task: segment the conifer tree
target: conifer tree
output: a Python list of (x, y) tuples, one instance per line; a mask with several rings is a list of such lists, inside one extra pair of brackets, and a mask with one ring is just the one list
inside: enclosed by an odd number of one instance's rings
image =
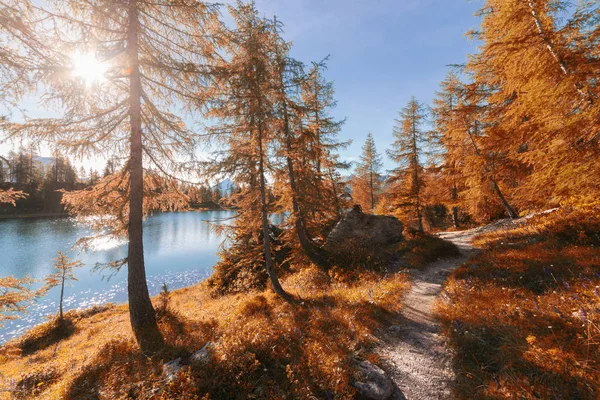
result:
[[(56, 3), (40, 11), (53, 26), (45, 32), (47, 41), (62, 52), (54, 61), (52, 79), (44, 82), (53, 95), (42, 98), (61, 105), (62, 115), (56, 118), (32, 119), (20, 124), (4, 124), (12, 136), (26, 136), (33, 140), (51, 141), (71, 154), (84, 155), (97, 152), (118, 156), (126, 161), (123, 170), (104, 179), (88, 193), (77, 193), (65, 198), (72, 210), (85, 214), (102, 211), (102, 215), (110, 213), (115, 216), (114, 233), (126, 232), (129, 242), (127, 258), (130, 319), (135, 336), (143, 351), (152, 351), (161, 346), (162, 340), (148, 292), (144, 264), (142, 223), (144, 215), (156, 202), (145, 199), (143, 195), (153, 195), (145, 184), (151, 179), (158, 186), (157, 179), (169, 180), (181, 169), (183, 159), (193, 160), (197, 134), (188, 129), (182, 116), (196, 112), (204, 101), (196, 90), (207, 78), (206, 59), (214, 54), (212, 30), (219, 25), (215, 8), (202, 2), (133, 0), (129, 1), (101, 0), (82, 3), (74, 0)], [(95, 68), (106, 71), (94, 82), (89, 79), (73, 79), (73, 58), (78, 55), (98, 60)], [(163, 197), (160, 206), (170, 208), (174, 205), (164, 204), (170, 197)], [(95, 200), (113, 198), (116, 204)], [(107, 209), (99, 210), (99, 204), (105, 205)], [(146, 180), (151, 167), (155, 170)]]
[(400, 119), (396, 119), (396, 125), (393, 132), (395, 139), (391, 149), (386, 153), (399, 166), (391, 172), (390, 182), (394, 184), (394, 192), (392, 196), (395, 206), (401, 214), (407, 215), (412, 219), (416, 220), (416, 230), (423, 232), (423, 191), (424, 187), (423, 168), (427, 156), (431, 151), (428, 147), (431, 143), (428, 133), (423, 128), (426, 116), (426, 108), (413, 97), (408, 104), (400, 113)]
[(31, 290), (31, 286), (34, 282), (32, 278), (27, 277), (20, 279), (12, 277), (7, 277), (3, 278), (0, 278), (0, 326), (2, 326), (2, 321), (7, 320), (13, 320), (18, 318), (18, 314), (26, 311), (27, 305), (39, 294), (35, 291)]
[(208, 115), (221, 122), (211, 127), (211, 133), (225, 149), (212, 167), (214, 175), (231, 177), (241, 185), (241, 192), (231, 196), (230, 201), (238, 210), (236, 221), (230, 231), (230, 246), (221, 253), (223, 261), (215, 268), (227, 270), (224, 274), (235, 276), (252, 275), (249, 285), (262, 284), (261, 266), (266, 273), (274, 291), (285, 299), (291, 299), (280, 284), (275, 268), (272, 243), (273, 231), (269, 222), (272, 209), (272, 203), (267, 178), (271, 165), (270, 161), (275, 140), (273, 98), (275, 70), (274, 56), (277, 43), (270, 20), (260, 18), (253, 4), (244, 4), (238, 1), (235, 6), (227, 7), (236, 24), (235, 29), (223, 31), (224, 49), (228, 56), (215, 61), (214, 85), (209, 88), (209, 97), (213, 98)]
[(45, 283), (42, 290), (45, 292), (59, 285), (61, 289), (59, 300), (59, 321), (63, 321), (63, 302), (65, 285), (71, 281), (77, 281), (77, 279), (74, 272), (76, 268), (81, 268), (84, 264), (80, 261), (76, 260), (71, 262), (66, 255), (59, 251), (55, 260), (55, 272), (45, 277)]
[[(25, 198), (27, 195), (21, 191), (16, 191), (11, 188), (7, 190), (0, 189), (0, 203), (7, 203), (15, 205), (16, 201), (20, 199)], [(4, 166), (3, 163), (7, 165), (9, 172), (11, 168), (10, 161), (4, 157), (0, 157), (0, 169), (4, 170)], [(1, 184), (5, 182), (0, 182)]]
[[(290, 214), (288, 220), (290, 227), (284, 235), (283, 239), (292, 248), (299, 247), (304, 255), (315, 264), (325, 268), (329, 266), (328, 256), (315, 241), (316, 228), (322, 227), (323, 220), (317, 221), (311, 220), (310, 216), (319, 213), (323, 215), (328, 213), (326, 205), (313, 203), (305, 191), (304, 182), (316, 182), (320, 179), (316, 167), (305, 161), (310, 157), (306, 144), (309, 134), (304, 128), (303, 119), (307, 110), (300, 97), (302, 85), (307, 78), (304, 72), (304, 64), (288, 56), (291, 44), (284, 41), (280, 35), (278, 23), (275, 19), (273, 26), (275, 36), (277, 40), (275, 50), (275, 71), (276, 75), (273, 92), (275, 119), (275, 127), (281, 134), (278, 140), (280, 143), (278, 156), (282, 158), (285, 167), (277, 172), (275, 181), (276, 185), (276, 194), (279, 199), (277, 205)], [(315, 211), (315, 206), (320, 207), (319, 211)], [(325, 181), (330, 179), (326, 176)]]
[(477, 121), (484, 118), (485, 107), (479, 106), (470, 94), (474, 91), (460, 81), (456, 75), (450, 74), (441, 84), (441, 91), (437, 93), (432, 112), (435, 124), (435, 132), (440, 138), (440, 142), (444, 149), (444, 157), (442, 180), (448, 188), (443, 201), (451, 207), (453, 221), (456, 226), (458, 215), (458, 207), (462, 206), (478, 219), (488, 219), (498, 213), (495, 204), (500, 204), (511, 218), (517, 217), (516, 213), (500, 188), (499, 182), (502, 172), (500, 167), (507, 165), (497, 161), (499, 148), (490, 148), (489, 153), (484, 141), (489, 138), (482, 133), (482, 124)]
[(362, 148), (362, 153), (360, 157), (360, 161), (356, 169), (355, 175), (352, 182), (352, 193), (354, 201), (361, 206), (364, 211), (373, 212), (377, 203), (381, 190), (381, 176), (380, 172), (382, 167), (382, 161), (380, 156), (376, 149), (373, 135), (369, 133)]
[[(347, 146), (350, 142), (339, 142), (337, 136), (345, 120), (338, 121), (333, 118), (331, 112), (337, 104), (334, 95), (333, 83), (325, 79), (323, 74), (326, 69), (327, 58), (319, 62), (313, 62), (301, 86), (301, 97), (303, 106), (302, 125), (303, 132), (301, 146), (306, 147), (306, 152), (303, 156), (303, 161), (315, 169), (309, 178), (310, 182), (303, 188), (307, 190), (311, 184), (314, 188), (314, 198), (317, 204), (339, 204), (339, 199), (333, 195), (336, 182), (325, 178), (329, 176), (335, 176), (331, 172), (335, 169), (336, 157), (336, 152)], [(326, 214), (320, 214), (321, 219), (327, 219)], [(341, 210), (335, 210), (335, 216), (340, 214)]]
[(572, 15), (566, 1), (542, 0), (510, 1), (488, 0), (483, 10), (481, 27), (475, 35), (483, 42), (480, 53), (472, 57), (467, 67), (486, 105), (486, 118), (482, 121), (486, 129), (485, 149), (496, 148), (502, 152), (505, 164), (500, 171), (517, 168), (515, 175), (520, 183), (514, 194), (521, 205), (528, 208), (553, 206), (562, 202), (592, 201), (599, 188), (596, 182), (585, 177), (598, 174), (596, 159), (599, 149), (597, 118), (600, 113), (596, 80), (598, 69), (598, 59), (596, 35), (598, 24), (597, 14), (599, 7), (593, 2), (581, 2)]

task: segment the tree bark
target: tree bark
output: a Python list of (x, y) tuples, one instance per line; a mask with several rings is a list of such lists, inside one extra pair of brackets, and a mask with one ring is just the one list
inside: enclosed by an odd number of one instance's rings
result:
[(506, 210), (508, 214), (511, 219), (515, 219), (518, 218), (518, 214), (516, 212), (508, 202), (499, 187), (495, 179), (491, 178), (492, 183), (494, 190), (497, 194), (499, 198)]
[(374, 189), (373, 174), (372, 167), (371, 165), (370, 178), (370, 191), (371, 209), (371, 213), (373, 213), (374, 209), (374, 203), (375, 205), (374, 198)]
[[(503, 194), (496, 181), (491, 174), (486, 164), (485, 171), (490, 175), (490, 179), (492, 183), (494, 190), (507, 212), (507, 213), (511, 219), (515, 219), (519, 217), (515, 210), (510, 204)], [(483, 157), (468, 127), (466, 130), (475, 152), (478, 157), (483, 158)]]
[[(454, 228), (458, 228), (459, 227), (458, 216), (458, 206), (453, 206), (451, 211), (452, 213), (452, 220)], [(455, 202), (456, 202), (458, 198), (458, 191), (456, 187), (456, 185), (454, 185), (451, 192), (451, 197), (454, 203)]]
[(415, 205), (417, 217), (417, 227), (418, 231), (422, 232), (424, 231), (423, 226), (421, 210), (420, 198), (421, 186), (419, 180), (419, 164), (417, 142), (417, 133), (416, 128), (415, 113), (413, 109), (412, 124), (412, 138), (413, 164), (413, 178), (415, 201)]
[(128, 234), (128, 293), (130, 320), (134, 334), (142, 352), (154, 352), (164, 345), (156, 320), (155, 311), (151, 302), (148, 290), (145, 271), (143, 245), (143, 180), (141, 102), (142, 90), (138, 54), (138, 11), (136, 1), (131, 0), (129, 11), (127, 50), (130, 72), (130, 107), (129, 111), (131, 131), (130, 144), (130, 158), (128, 164), (130, 176), (130, 192)]
[(65, 276), (65, 270), (63, 265), (62, 277), (61, 284), (61, 289), (59, 305), (59, 320), (62, 321), (63, 319), (63, 298), (64, 294)]
[(452, 206), (452, 219), (454, 229), (459, 227), (458, 218), (458, 207), (454, 206), (453, 208)]
[(261, 211), (263, 238), (265, 265), (274, 292), (289, 302), (291, 300), (290, 296), (286, 293), (280, 283), (274, 268), (272, 259), (271, 248), (268, 206), (266, 191), (265, 170), (264, 165), (265, 161), (263, 145), (263, 132), (261, 124), (259, 121), (258, 128), (259, 164), (259, 182), (261, 202)]

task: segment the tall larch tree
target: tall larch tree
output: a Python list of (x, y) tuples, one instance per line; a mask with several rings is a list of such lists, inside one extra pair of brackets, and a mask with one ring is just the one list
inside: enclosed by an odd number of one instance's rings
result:
[(396, 120), (396, 124), (393, 131), (395, 141), (387, 152), (388, 156), (398, 165), (391, 173), (390, 179), (393, 202), (400, 215), (407, 216), (415, 222), (415, 226), (418, 231), (423, 231), (423, 206), (422, 199), (424, 187), (423, 168), (427, 155), (431, 150), (427, 147), (430, 143), (428, 133), (423, 126), (426, 120), (426, 108), (413, 97), (408, 104), (400, 113), (400, 118)]
[(440, 200), (451, 210), (452, 223), (456, 229), (459, 225), (459, 211), (460, 205), (459, 194), (465, 190), (465, 159), (469, 151), (470, 146), (465, 142), (465, 138), (457, 124), (455, 113), (460, 96), (461, 83), (455, 74), (450, 73), (440, 85), (441, 90), (436, 93), (436, 97), (433, 101), (432, 115), (436, 132), (443, 150), (443, 158), (441, 180), (445, 188)]
[[(335, 172), (337, 161), (336, 155), (339, 150), (347, 146), (350, 142), (339, 142), (338, 134), (345, 120), (336, 120), (331, 114), (337, 103), (333, 83), (325, 78), (324, 73), (326, 69), (327, 58), (320, 62), (313, 62), (301, 86), (301, 96), (303, 107), (302, 126), (303, 132), (301, 145), (307, 149), (303, 158), (306, 168), (311, 168), (315, 171), (308, 175), (303, 187), (307, 196), (315, 202), (313, 208), (320, 211), (316, 214), (322, 221), (336, 220), (341, 213), (342, 206), (339, 196), (337, 181), (340, 177)], [(329, 206), (330, 210), (323, 210), (324, 205)]]
[(482, 24), (475, 36), (483, 42), (480, 53), (473, 56), (467, 66), (477, 84), (487, 92), (486, 102), (490, 111), (487, 123), (494, 129), (487, 129), (486, 146), (500, 148), (507, 159), (523, 164), (529, 171), (515, 192), (520, 205), (529, 208), (554, 206), (566, 202), (592, 201), (599, 188), (596, 181), (584, 178), (598, 173), (596, 160), (599, 148), (598, 125), (599, 106), (596, 79), (598, 72), (597, 32), (598, 28), (598, 3), (582, 1), (573, 12), (566, 1), (545, 0), (511, 1), (488, 0), (482, 12)]
[[(516, 213), (500, 186), (507, 187), (511, 177), (503, 176), (511, 170), (501, 157), (501, 150), (487, 144), (486, 130), (480, 121), (484, 119), (487, 108), (479, 102), (479, 95), (474, 95), (477, 91), (477, 85), (464, 85), (454, 74), (450, 74), (441, 84), (441, 91), (437, 93), (432, 111), (435, 126), (434, 130), (439, 137), (443, 150), (443, 170), (442, 179), (449, 189), (444, 200), (452, 209), (453, 221), (457, 220), (458, 207), (462, 206), (477, 220), (488, 220), (498, 215), (503, 208), (510, 217), (517, 217)], [(495, 128), (491, 126), (487, 130)]]
[(311, 203), (307, 204), (306, 197), (302, 191), (301, 183), (316, 178), (316, 168), (311, 168), (310, 164), (301, 162), (307, 158), (306, 153), (308, 149), (301, 145), (307, 133), (303, 128), (302, 118), (306, 113), (300, 97), (302, 83), (306, 78), (304, 71), (304, 65), (288, 55), (292, 44), (282, 39), (280, 26), (275, 19), (273, 25), (276, 41), (274, 65), (275, 78), (274, 82), (273, 101), (275, 116), (275, 129), (279, 132), (278, 141), (280, 142), (278, 156), (283, 159), (284, 168), (279, 169), (275, 174), (276, 192), (279, 207), (289, 213), (287, 220), (291, 228), (284, 231), (284, 239), (292, 249), (299, 248), (300, 252), (315, 264), (325, 268), (329, 266), (328, 257), (319, 245), (315, 241), (309, 227), (311, 222), (307, 216), (307, 210), (311, 210)]
[(273, 243), (274, 235), (270, 222), (273, 204), (269, 182), (271, 164), (276, 137), (280, 133), (275, 130), (274, 93), (277, 86), (276, 55), (277, 38), (270, 20), (260, 18), (254, 4), (244, 4), (238, 1), (235, 6), (227, 7), (236, 25), (234, 29), (224, 31), (223, 39), (226, 56), (216, 61), (214, 67), (214, 83), (208, 90), (212, 99), (209, 116), (217, 121), (211, 128), (212, 137), (224, 149), (211, 167), (213, 174), (231, 177), (241, 187), (241, 192), (232, 195), (230, 201), (238, 210), (236, 220), (229, 230), (230, 244), (221, 254), (222, 260), (216, 268), (222, 278), (228, 277), (229, 281), (216, 284), (222, 286), (260, 286), (265, 283), (262, 276), (264, 270), (274, 291), (284, 299), (291, 299), (280, 284), (275, 268)]
[(62, 53), (53, 60), (50, 70), (53, 74), (45, 83), (46, 94), (40, 106), (57, 106), (62, 111), (58, 117), (29, 119), (22, 123), (4, 124), (12, 137), (26, 137), (32, 140), (51, 142), (63, 151), (79, 156), (98, 153), (118, 157), (126, 161), (121, 171), (103, 179), (93, 189), (64, 195), (64, 200), (72, 211), (79, 215), (107, 215), (111, 217), (94, 224), (94, 228), (112, 227), (112, 234), (126, 234), (129, 240), (127, 259), (130, 321), (137, 340), (143, 352), (151, 352), (162, 346), (163, 341), (158, 328), (146, 281), (143, 244), (143, 215), (151, 209), (172, 209), (185, 203), (173, 184), (170, 194), (155, 189), (171, 182), (173, 175), (181, 172), (182, 160), (193, 160), (197, 135), (188, 128), (183, 119), (186, 115), (192, 116), (204, 102), (197, 90), (207, 78), (206, 60), (215, 54), (211, 30), (219, 26), (216, 8), (203, 2), (132, 0), (126, 2), (111, 0), (96, 0), (83, 3), (79, 1), (59, 1), (36, 8), (46, 18), (38, 33)]
[(362, 153), (352, 181), (352, 194), (354, 202), (360, 205), (364, 211), (371, 212), (375, 209), (378, 200), (381, 193), (381, 169), (383, 165), (381, 156), (377, 151), (372, 133), (369, 133), (362, 148)]

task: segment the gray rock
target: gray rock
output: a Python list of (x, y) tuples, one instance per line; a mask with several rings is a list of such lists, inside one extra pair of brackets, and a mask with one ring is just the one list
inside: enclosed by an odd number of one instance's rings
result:
[(326, 249), (335, 250), (336, 247), (343, 246), (346, 241), (355, 241), (369, 247), (374, 247), (385, 246), (398, 243), (404, 241), (403, 232), (403, 223), (396, 218), (391, 216), (385, 216), (366, 214), (362, 212), (360, 206), (354, 206), (336, 225), (328, 236), (325, 245)]
[(169, 382), (173, 381), (177, 376), (179, 372), (183, 367), (182, 363), (181, 365), (182, 358), (180, 357), (167, 363), (163, 365), (163, 372), (162, 374), (165, 379)]
[(361, 378), (353, 384), (361, 397), (370, 400), (386, 400), (390, 399), (394, 391), (394, 387), (392, 382), (386, 375), (382, 369), (368, 361), (361, 361), (358, 365), (358, 370)]
[(211, 342), (207, 342), (202, 349), (197, 351), (190, 356), (190, 364), (194, 366), (201, 366), (209, 362), (211, 358), (210, 350), (213, 346)]

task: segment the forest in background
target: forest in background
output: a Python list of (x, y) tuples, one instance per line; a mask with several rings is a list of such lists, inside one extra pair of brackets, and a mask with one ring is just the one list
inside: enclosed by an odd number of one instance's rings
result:
[[(6, 191), (12, 189), (20, 192), (25, 196), (16, 200), (14, 204), (4, 202), (0, 204), (0, 215), (13, 216), (53, 216), (68, 215), (62, 200), (63, 191), (80, 190), (94, 186), (100, 179), (115, 173), (118, 168), (118, 162), (109, 158), (101, 173), (91, 168), (87, 173), (83, 167), (78, 169), (72, 165), (68, 157), (57, 156), (51, 157), (40, 157), (34, 149), (27, 150), (21, 147), (18, 152), (12, 151), (5, 157), (0, 156), (0, 190)], [(211, 186), (207, 183), (199, 185), (180, 184), (181, 191), (189, 198), (189, 209), (221, 209), (231, 194), (237, 190), (232, 182), (224, 181)]]

